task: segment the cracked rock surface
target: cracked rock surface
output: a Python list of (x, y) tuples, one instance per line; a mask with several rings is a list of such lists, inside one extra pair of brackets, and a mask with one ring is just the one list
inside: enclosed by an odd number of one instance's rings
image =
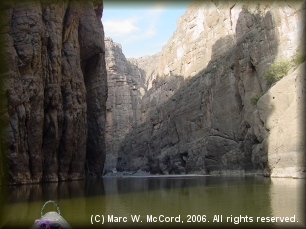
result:
[[(168, 42), (156, 56), (134, 59), (130, 61), (144, 72), (145, 94), (141, 96), (140, 111), (137, 126), (125, 135), (117, 153), (117, 171), (136, 171), (141, 170), (158, 174), (178, 174), (193, 173), (217, 175), (233, 175), (254, 174), (295, 177), (303, 176), (305, 169), (303, 165), (303, 154), (304, 146), (301, 139), (304, 133), (297, 128), (303, 124), (302, 118), (304, 86), (300, 73), (304, 67), (292, 68), (287, 76), (270, 87), (262, 76), (268, 71), (270, 64), (281, 58), (286, 58), (291, 64), (294, 57), (302, 48), (303, 31), (302, 18), (305, 12), (305, 5), (302, 1), (294, 2), (262, 2), (258, 4), (236, 1), (220, 2), (198, 1), (191, 4), (183, 16), (178, 19), (176, 30)], [(259, 97), (258, 102), (254, 104), (251, 97)]]
[(5, 152), (7, 158), (10, 183), (15, 184), (48, 181), (83, 179), (86, 173), (97, 177), (102, 174), (105, 157), (105, 106), (107, 94), (105, 59), (104, 34), (101, 19), (103, 6), (101, 1), (37, 1), (2, 1), (2, 16), (5, 20), (1, 20), (2, 50), (6, 68), (3, 74), (5, 78), (5, 88), (0, 92), (7, 95), (7, 108), (1, 115), (9, 119), (8, 128), (5, 133), (8, 148)]
[(105, 171), (116, 167), (119, 148), (121, 143), (127, 134), (139, 125), (141, 117), (140, 116), (140, 104), (142, 95), (145, 93), (145, 88), (144, 84), (143, 71), (134, 64), (133, 64), (123, 55), (121, 45), (115, 42), (110, 38), (105, 38), (107, 78), (108, 90), (108, 96), (106, 106), (106, 152)]

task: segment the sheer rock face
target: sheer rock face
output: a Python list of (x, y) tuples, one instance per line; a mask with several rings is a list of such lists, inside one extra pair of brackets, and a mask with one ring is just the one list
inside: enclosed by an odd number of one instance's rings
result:
[[(256, 4), (231, 1), (218, 3), (204, 1), (191, 4), (186, 12), (177, 22), (177, 29), (157, 58), (156, 65), (139, 64), (139, 59), (132, 61), (147, 74), (143, 77), (147, 91), (141, 101), (141, 124), (127, 134), (119, 149), (117, 170), (123, 171), (127, 170), (136, 171), (140, 169), (154, 173), (171, 174), (187, 173), (218, 174), (239, 174), (252, 173), (272, 175), (281, 167), (293, 167), (288, 170), (282, 169), (283, 176), (295, 177), (297, 172), (303, 173), (302, 158), (303, 143), (299, 140), (302, 136), (294, 131), (296, 127), (289, 127), (284, 124), (294, 122), (296, 126), (301, 125), (301, 116), (290, 116), (294, 107), (303, 107), (299, 98), (304, 89), (290, 90), (291, 86), (297, 88), (304, 87), (303, 80), (296, 71), (294, 75), (284, 77), (292, 84), (286, 88), (280, 80), (270, 89), (263, 77), (271, 64), (279, 57), (291, 60), (301, 47), (302, 41), (302, 16), (305, 10), (301, 2), (268, 2)], [(285, 106), (265, 108), (266, 104), (283, 103), (281, 98), (272, 102), (270, 94), (278, 93), (278, 87), (283, 87), (281, 91), (291, 98)], [(270, 118), (275, 117), (276, 107), (279, 121), (274, 121), (274, 131), (269, 128)], [(262, 96), (257, 105), (251, 102), (251, 97)], [(283, 157), (291, 158), (291, 154), (298, 158), (281, 163)], [(294, 132), (294, 136), (288, 140), (285, 136), (287, 131)], [(284, 134), (275, 142), (281, 130)]]
[(268, 159), (272, 177), (286, 177), (305, 178), (305, 136), (305, 109), (305, 69), (306, 67), (305, 62), (295, 69), (292, 69), (287, 76), (283, 78), (265, 94), (260, 99), (257, 105), (260, 118), (264, 123), (265, 128), (269, 131), (266, 139), (268, 152)]
[(140, 110), (140, 106), (141, 96), (145, 94), (144, 78), (143, 77), (144, 73), (134, 64), (127, 60), (122, 52), (122, 48), (120, 44), (116, 43), (110, 38), (105, 38), (107, 76), (108, 90), (108, 97), (106, 105), (107, 112), (106, 115), (106, 155), (105, 170), (108, 170), (116, 168), (118, 153), (120, 145), (126, 135), (135, 128), (136, 128), (141, 121)]
[(104, 34), (101, 20), (103, 4), (98, 1), (62, 1), (58, 2), (38, 0), (30, 3), (19, 1), (15, 3), (5, 5), (3, 13), (6, 20), (2, 21), (3, 49), (6, 68), (4, 74), (6, 78), (5, 84), (7, 93), (8, 108), (4, 113), (9, 119), (9, 126), (5, 136), (8, 136), (9, 150), (5, 153), (8, 160), (10, 182), (14, 184), (47, 181), (83, 179), (85, 175), (85, 163), (87, 174), (98, 175), (102, 173), (105, 156), (105, 143), (104, 139), (105, 123), (105, 106), (107, 94), (105, 59)]

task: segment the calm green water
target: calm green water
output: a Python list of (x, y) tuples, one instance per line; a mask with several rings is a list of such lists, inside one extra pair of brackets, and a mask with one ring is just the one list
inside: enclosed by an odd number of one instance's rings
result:
[[(124, 226), (129, 227), (168, 227), (191, 227), (220, 226), (239, 227), (262, 226), (275, 227), (287, 225), (293, 227), (305, 226), (304, 207), (304, 195), (305, 183), (304, 179), (249, 177), (190, 177), (148, 178), (132, 177), (128, 178), (114, 178), (92, 179), (81, 181), (27, 185), (10, 187), (6, 205), (2, 216), (13, 227), (24, 226), (28, 228), (33, 224), (34, 220), (40, 218), (40, 211), (45, 201), (51, 199), (58, 202), (63, 216), (73, 228), (87, 228), (95, 227), (99, 228)], [(270, 223), (257, 222), (258, 217), (290, 217), (287, 219), (296, 222)], [(113, 215), (114, 222), (119, 217), (126, 217), (126, 222), (117, 223), (106, 221)], [(131, 216), (140, 216), (138, 223), (132, 221)], [(46, 207), (45, 212), (55, 210), (51, 204)], [(160, 222), (170, 220), (171, 218), (180, 222)], [(91, 223), (91, 218), (100, 221)], [(158, 222), (146, 222), (154, 219)], [(104, 224), (100, 223), (104, 216)]]

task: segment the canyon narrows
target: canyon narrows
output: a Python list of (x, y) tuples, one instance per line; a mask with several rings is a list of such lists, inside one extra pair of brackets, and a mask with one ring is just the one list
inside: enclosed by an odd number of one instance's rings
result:
[[(113, 170), (134, 172), (140, 170), (156, 174), (196, 174), (231, 175), (258, 174), (277, 177), (305, 177), (303, 122), (305, 87), (304, 80), (305, 58), (302, 35), (305, 31), (302, 18), (305, 12), (305, 2), (263, 2), (255, 3), (238, 1), (220, 2), (199, 1), (190, 4), (187, 11), (177, 22), (177, 29), (159, 54), (133, 59), (127, 59), (122, 52), (121, 46), (108, 37), (106, 48), (108, 80), (110, 95), (107, 105), (107, 157), (105, 167), (109, 172)], [(265, 77), (273, 64), (283, 61), (290, 66), (290, 72), (283, 78), (270, 86)], [(303, 60), (299, 62), (295, 61), (301, 56)]]
[(305, 91), (305, 49), (304, 44), (305, 30), (304, 21), (306, 1), (267, 1), (255, 3), (248, 1), (192, 1), (187, 10), (177, 21), (177, 29), (162, 50), (154, 55), (137, 58), (125, 58), (121, 45), (105, 37), (102, 23), (103, 3), (97, 0), (88, 1), (74, 0), (57, 1), (33, 0), (30, 5), (27, 1), (1, 1), (1, 50), (2, 54), (0, 123), (5, 127), (1, 139), (1, 158), (5, 159), (0, 168), (0, 176), (7, 172), (10, 184), (16, 184), (83, 179), (86, 175), (99, 177), (104, 173), (122, 171), (134, 172), (140, 170), (155, 174), (189, 174), (234, 175), (255, 174), (276, 177), (305, 177), (304, 137)]

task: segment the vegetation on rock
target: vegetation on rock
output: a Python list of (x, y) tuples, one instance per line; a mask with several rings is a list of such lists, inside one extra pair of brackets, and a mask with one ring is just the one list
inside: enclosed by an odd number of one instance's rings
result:
[(293, 63), (296, 67), (297, 66), (306, 61), (306, 54), (304, 53), (297, 53), (293, 58)]
[(262, 96), (262, 94), (258, 95), (255, 95), (250, 97), (251, 103), (252, 105), (256, 105), (258, 101)]
[(270, 66), (266, 73), (263, 76), (263, 77), (267, 82), (270, 86), (271, 85), (276, 82), (282, 78), (287, 75), (290, 68), (290, 64), (288, 60), (280, 58), (281, 59), (277, 59), (274, 63), (269, 64)]

